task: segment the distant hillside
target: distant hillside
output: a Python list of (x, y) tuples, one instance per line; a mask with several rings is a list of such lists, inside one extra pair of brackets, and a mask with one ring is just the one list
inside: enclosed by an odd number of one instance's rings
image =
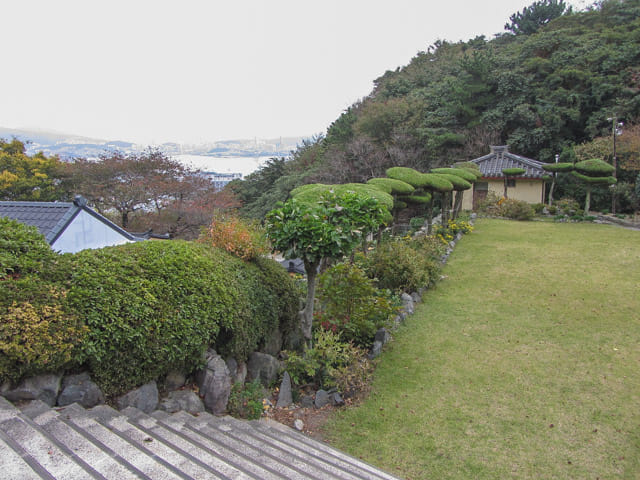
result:
[[(490, 40), (482, 36), (463, 42), (438, 41), (416, 55), (408, 65), (386, 73), (374, 81), (374, 88), (370, 95), (348, 108), (329, 128), (325, 137), (312, 144), (304, 144), (286, 164), (273, 163), (250, 176), (236, 190), (245, 203), (244, 213), (259, 218), (279, 200), (286, 199), (289, 191), (299, 185), (312, 182), (333, 183), (362, 182), (385, 173), (390, 166), (408, 166), (424, 171), (486, 154), (490, 145), (510, 144), (511, 152), (548, 162), (574, 146), (602, 135), (611, 135), (611, 118), (616, 117), (627, 125), (640, 122), (640, 0), (601, 0), (585, 12), (560, 11), (554, 18), (545, 18), (536, 11), (520, 20), (528, 28), (514, 29), (516, 33), (503, 33)], [(529, 8), (554, 4), (559, 0), (539, 0)]]
[[(69, 134), (40, 130), (12, 129), (0, 127), (0, 137), (9, 140), (14, 137), (26, 143), (27, 153), (31, 155), (41, 151), (48, 156), (56, 155), (63, 159), (80, 158), (96, 158), (108, 151), (116, 151), (131, 152), (144, 150), (151, 145), (140, 145), (129, 142), (90, 138)], [(260, 139), (226, 140), (197, 144), (164, 143), (159, 145), (153, 145), (169, 155), (178, 155), (182, 154), (221, 157), (268, 157), (273, 156), (277, 157), (286, 156), (302, 142), (303, 137), (282, 137), (275, 139)]]

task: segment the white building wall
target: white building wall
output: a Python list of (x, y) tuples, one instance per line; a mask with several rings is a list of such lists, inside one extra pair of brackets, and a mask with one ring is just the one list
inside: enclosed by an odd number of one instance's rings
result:
[(101, 248), (107, 246), (117, 245), (132, 242), (121, 234), (83, 210), (82, 210), (65, 230), (52, 245), (52, 249), (64, 253), (73, 253), (90, 248)]

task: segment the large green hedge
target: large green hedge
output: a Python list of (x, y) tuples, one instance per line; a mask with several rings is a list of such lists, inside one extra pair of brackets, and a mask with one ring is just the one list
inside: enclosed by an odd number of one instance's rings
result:
[[(13, 275), (0, 281), (2, 326), (0, 330), (0, 380), (18, 380), (21, 374), (48, 371), (49, 353), (38, 356), (38, 349), (46, 351), (53, 339), (64, 346), (65, 357), (53, 359), (57, 369), (85, 364), (108, 395), (113, 395), (161, 376), (173, 369), (193, 370), (199, 366), (208, 347), (213, 346), (219, 353), (245, 359), (251, 351), (255, 350), (278, 328), (288, 331), (295, 327), (299, 296), (294, 283), (278, 264), (268, 258), (245, 262), (223, 251), (200, 244), (180, 241), (160, 242), (148, 241), (58, 256), (41, 275), (26, 277)], [(26, 318), (40, 329), (38, 344), (20, 347), (20, 336), (26, 335), (23, 327), (18, 328), (21, 318)]]

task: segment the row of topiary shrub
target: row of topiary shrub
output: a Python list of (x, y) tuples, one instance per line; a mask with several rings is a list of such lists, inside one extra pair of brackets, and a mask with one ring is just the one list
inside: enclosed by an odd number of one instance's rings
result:
[(263, 343), (276, 328), (289, 333), (295, 328), (299, 297), (295, 284), (276, 262), (263, 258), (244, 261), (222, 250), (203, 244), (179, 241), (161, 242), (149, 241), (61, 255), (52, 252), (42, 236), (33, 228), (5, 219), (0, 220), (0, 381), (16, 381), (27, 375), (83, 367), (87, 367), (108, 396), (116, 394), (159, 377), (174, 369), (191, 371), (202, 365), (204, 352), (211, 346), (223, 355), (243, 360)]

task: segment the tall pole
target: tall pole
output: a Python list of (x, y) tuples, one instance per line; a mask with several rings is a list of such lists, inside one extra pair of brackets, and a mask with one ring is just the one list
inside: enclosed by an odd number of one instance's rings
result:
[[(618, 128), (617, 116), (614, 115), (611, 119), (612, 121), (613, 150), (613, 165), (614, 169), (613, 173), (613, 177), (617, 179), (617, 163), (616, 146), (617, 126)], [(612, 193), (612, 203), (611, 210), (612, 214), (616, 214), (616, 184), (613, 184), (611, 189)]]

